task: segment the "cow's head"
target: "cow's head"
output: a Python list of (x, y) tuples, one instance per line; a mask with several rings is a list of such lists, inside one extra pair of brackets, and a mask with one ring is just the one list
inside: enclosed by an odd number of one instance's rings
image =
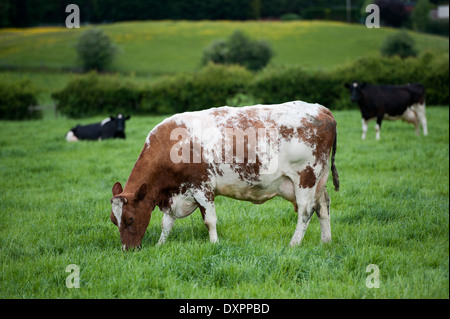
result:
[(116, 115), (118, 116), (110, 116), (110, 120), (114, 122), (115, 124), (115, 128), (114, 137), (125, 138), (125, 121), (129, 119), (130, 119), (130, 115), (126, 116), (121, 113), (120, 113)]
[(147, 193), (147, 184), (143, 183), (135, 193), (124, 193), (120, 183), (116, 182), (112, 188), (113, 198), (111, 199), (112, 211), (110, 216), (111, 220), (119, 229), (123, 250), (127, 250), (130, 248), (140, 248), (141, 242), (149, 223), (153, 208), (151, 203), (146, 199)]
[(361, 96), (361, 90), (365, 88), (366, 84), (367, 83), (360, 83), (355, 81), (355, 82), (350, 83), (352, 84), (346, 83), (344, 86), (348, 89), (350, 90), (351, 96), (351, 101), (353, 102), (357, 102), (360, 100)]

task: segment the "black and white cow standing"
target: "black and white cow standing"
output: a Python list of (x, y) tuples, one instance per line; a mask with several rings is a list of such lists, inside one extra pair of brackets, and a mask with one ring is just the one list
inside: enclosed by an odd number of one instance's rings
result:
[(120, 113), (116, 117), (112, 116), (105, 119), (101, 122), (87, 125), (84, 126), (78, 125), (70, 130), (66, 135), (66, 139), (68, 142), (72, 142), (80, 140), (102, 140), (112, 138), (125, 138), (125, 121), (131, 118), (129, 116), (125, 116)]
[(365, 139), (368, 127), (368, 120), (376, 119), (376, 139), (380, 139), (380, 134), (381, 124), (383, 119), (390, 120), (402, 119), (402, 120), (415, 125), (416, 134), (420, 136), (419, 122), (422, 126), (423, 134), (428, 136), (427, 125), (427, 120), (425, 114), (425, 88), (421, 83), (402, 85), (372, 85), (364, 83), (354, 82), (350, 84), (346, 83), (344, 86), (350, 90), (352, 102), (357, 102), (360, 108), (362, 119), (362, 139)]

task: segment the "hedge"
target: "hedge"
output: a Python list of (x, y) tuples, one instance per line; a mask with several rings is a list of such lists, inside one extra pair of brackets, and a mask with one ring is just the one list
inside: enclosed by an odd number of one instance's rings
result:
[(30, 107), (37, 105), (37, 91), (29, 80), (23, 80), (12, 83), (0, 82), (0, 119), (11, 120), (19, 120), (41, 118), (43, 113), (39, 110), (34, 110)]
[(144, 87), (139, 87), (135, 84), (122, 81), (115, 77), (100, 76), (94, 73), (82, 76), (72, 81), (62, 91), (52, 94), (57, 100), (58, 110), (71, 117), (76, 117), (120, 111), (129, 113), (166, 114), (197, 110), (229, 104), (256, 103), (278, 103), (294, 100), (301, 100), (324, 105), (333, 110), (357, 108), (356, 104), (350, 102), (349, 92), (344, 88), (344, 84), (355, 80), (375, 84), (400, 84), (420, 82), (426, 87), (426, 100), (428, 105), (449, 105), (449, 54), (428, 52), (417, 58), (402, 59), (398, 57), (366, 57), (349, 64), (328, 71), (310, 71), (297, 66), (269, 67), (258, 73), (254, 74), (242, 67), (234, 65), (230, 66), (210, 64), (198, 72), (173, 75), (164, 77), (157, 81)]
[(228, 98), (240, 93), (245, 92), (246, 87), (252, 78), (252, 73), (240, 66), (235, 65), (229, 66), (209, 64), (199, 72), (191, 73), (184, 73), (174, 76), (166, 77), (143, 90), (140, 110), (146, 112), (163, 114), (187, 111), (194, 111), (207, 108), (221, 106), (226, 104)]
[(372, 57), (362, 58), (348, 65), (328, 71), (306, 71), (299, 67), (269, 68), (256, 75), (249, 88), (249, 92), (263, 103), (277, 103), (297, 99), (309, 102), (322, 104), (332, 109), (347, 109), (357, 107), (350, 100), (348, 91), (344, 88), (344, 84), (353, 81), (367, 82), (373, 84), (386, 84), (397, 85), (409, 83), (421, 82), (426, 87), (426, 98), (427, 104), (444, 105), (449, 105), (449, 57), (448, 53), (436, 54), (428, 52), (417, 58), (402, 59), (398, 57), (389, 58), (381, 57)]
[(137, 111), (140, 101), (140, 96), (141, 92), (135, 84), (127, 81), (121, 81), (118, 77), (104, 76), (99, 76), (96, 72), (92, 72), (85, 75), (81, 75), (69, 82), (65, 88), (52, 94), (52, 98), (56, 101), (57, 110), (63, 114), (74, 118), (78, 118), (100, 114), (123, 112), (132, 112)]

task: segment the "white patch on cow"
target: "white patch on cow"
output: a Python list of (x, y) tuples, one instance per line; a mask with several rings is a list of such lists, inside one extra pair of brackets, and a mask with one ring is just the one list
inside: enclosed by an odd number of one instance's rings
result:
[(190, 192), (189, 191), (184, 193), (180, 193), (172, 196), (170, 200), (170, 205), (169, 209), (163, 212), (166, 213), (177, 219), (186, 217), (190, 215), (198, 206)]
[(376, 135), (376, 139), (379, 140), (380, 138), (380, 125), (377, 123), (375, 126)]
[(120, 228), (121, 219), (123, 206), (123, 202), (122, 199), (118, 198), (113, 198), (112, 201), (112, 210), (115, 217), (117, 221), (118, 227)]
[(366, 138), (366, 134), (368, 129), (368, 121), (363, 118), (362, 121), (362, 134), (361, 138), (364, 140)]
[(205, 210), (204, 223), (208, 230), (210, 238), (210, 243), (215, 243), (218, 241), (217, 228), (216, 230), (217, 217), (215, 211), (215, 206), (213, 201), (209, 201), (206, 197), (207, 186), (204, 184), (202, 184), (199, 190), (194, 190), (193, 195), (195, 199)]
[(106, 117), (103, 121), (102, 119), (101, 126), (102, 126), (111, 121), (111, 119), (109, 116), (107, 119)]
[(418, 103), (414, 104), (412, 107), (412, 108), (416, 113), (422, 127), (424, 137), (428, 135), (427, 123), (425, 105), (425, 100), (422, 104)]
[(354, 82), (353, 85), (353, 86), (355, 89), (358, 85), (358, 83)]
[(66, 141), (69, 142), (74, 142), (78, 141), (78, 139), (73, 132), (74, 131), (69, 131), (66, 135)]

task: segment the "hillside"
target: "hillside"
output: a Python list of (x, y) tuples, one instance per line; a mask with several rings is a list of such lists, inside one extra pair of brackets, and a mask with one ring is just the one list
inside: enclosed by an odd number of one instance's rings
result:
[[(276, 65), (301, 65), (307, 68), (328, 68), (352, 61), (359, 57), (379, 54), (379, 48), (385, 36), (398, 30), (389, 28), (369, 29), (362, 25), (333, 22), (313, 21), (281, 22), (260, 22), (202, 21), (198, 22), (177, 21), (146, 22), (129, 22), (99, 25), (116, 43), (120, 52), (112, 69), (123, 73), (148, 74), (157, 75), (198, 69), (203, 49), (213, 40), (226, 37), (236, 29), (240, 29), (252, 37), (259, 39), (266, 39), (273, 47), (275, 54), (272, 63)], [(68, 29), (61, 27), (45, 27), (22, 29), (0, 29), (0, 68), (66, 70), (78, 67), (74, 46), (81, 32), (93, 26), (83, 26), (79, 29)], [(411, 32), (417, 43), (420, 52), (427, 50), (448, 51), (449, 42), (447, 38)]]

